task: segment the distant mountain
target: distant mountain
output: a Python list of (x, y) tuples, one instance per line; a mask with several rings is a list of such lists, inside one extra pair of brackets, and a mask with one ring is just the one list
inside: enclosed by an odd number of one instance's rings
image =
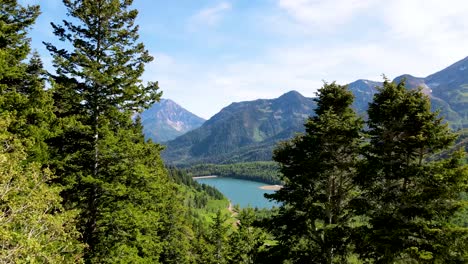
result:
[[(431, 101), (432, 109), (440, 111), (440, 115), (449, 123), (452, 128), (456, 130), (468, 128), (468, 57), (467, 57), (438, 72), (425, 77), (417, 77), (407, 74), (396, 77), (393, 81), (397, 83), (404, 79), (407, 87), (412, 89), (417, 87), (421, 87), (423, 92), (430, 97)], [(359, 80), (352, 83), (348, 84), (349, 89), (355, 94), (355, 101), (353, 106), (356, 111), (361, 114), (365, 114), (369, 103), (377, 91), (376, 87), (382, 86), (382, 82), (377, 82), (366, 80)]]
[[(304, 131), (303, 124), (308, 115), (313, 115), (316, 105), (312, 98), (307, 98), (295, 91), (291, 91), (276, 99), (266, 100), (261, 99), (247, 102), (234, 103), (227, 107), (207, 121), (202, 126), (167, 143), (167, 150), (163, 152), (163, 158), (168, 162), (174, 164), (213, 163), (228, 163), (267, 160), (271, 160), (272, 150), (278, 141), (291, 138), (295, 133)], [(424, 93), (430, 97), (433, 110), (438, 110), (453, 129), (468, 129), (468, 57), (436, 73), (425, 77), (417, 77), (407, 74), (397, 77), (392, 81), (399, 82), (404, 79), (408, 88), (422, 87)], [(383, 83), (367, 80), (358, 80), (347, 85), (356, 97), (352, 107), (365, 118), (366, 111), (375, 94)]]
[(378, 82), (367, 80), (361, 79), (349, 84), (348, 83), (348, 88), (355, 96), (353, 104), (353, 108), (359, 113), (364, 114), (368, 107), (369, 102), (372, 101), (374, 94), (377, 93), (377, 87), (382, 87), (382, 82)]
[(161, 101), (153, 105), (141, 114), (142, 123), (144, 128), (143, 131), (146, 138), (151, 139), (156, 142), (163, 142), (171, 140), (189, 131), (199, 127), (205, 122), (205, 120), (191, 113), (173, 101), (168, 99), (161, 99)]
[(253, 101), (234, 103), (223, 109), (217, 114), (207, 121), (199, 128), (194, 130), (167, 143), (167, 148), (163, 153), (164, 160), (170, 163), (189, 164), (201, 162), (222, 163), (262, 160), (270, 160), (273, 147), (278, 141), (288, 139), (296, 133), (304, 130), (303, 125), (307, 117), (313, 114), (316, 105), (313, 99), (305, 97), (295, 91), (291, 91), (276, 99), (261, 99)]
[(457, 130), (465, 128), (468, 128), (468, 57), (463, 59), (436, 73), (430, 75), (424, 78), (415, 77), (407, 74), (398, 77), (393, 80), (396, 82), (406, 78), (406, 85), (410, 88), (422, 87), (424, 93), (430, 97), (433, 111), (439, 110), (441, 115), (449, 123), (452, 128)]

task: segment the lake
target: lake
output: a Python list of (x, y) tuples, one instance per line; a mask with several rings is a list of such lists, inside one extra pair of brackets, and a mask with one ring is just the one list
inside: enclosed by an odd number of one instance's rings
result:
[(230, 200), (233, 205), (239, 204), (243, 208), (250, 206), (250, 207), (265, 208), (270, 208), (277, 204), (270, 201), (263, 197), (263, 193), (273, 193), (274, 191), (260, 189), (259, 187), (264, 186), (268, 184), (251, 181), (247, 180), (223, 177), (217, 177), (215, 178), (210, 178), (196, 179), (197, 182), (206, 184), (212, 186), (216, 188), (221, 192)]

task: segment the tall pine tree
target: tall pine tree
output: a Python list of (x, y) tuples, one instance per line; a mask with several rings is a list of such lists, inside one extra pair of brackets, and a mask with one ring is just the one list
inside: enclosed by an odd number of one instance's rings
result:
[[(450, 226), (449, 222), (454, 213), (461, 205), (458, 198), (461, 192), (466, 191), (468, 176), (466, 168), (462, 164), (462, 157), (458, 154), (449, 159), (434, 161), (430, 158), (433, 154), (445, 149), (451, 145), (456, 137), (436, 114), (431, 112), (429, 100), (420, 90), (408, 90), (403, 82), (396, 84), (385, 80), (383, 86), (375, 96), (368, 110), (368, 131), (370, 141), (363, 154), (366, 158), (361, 171), (359, 181), (363, 191), (363, 200), (368, 202), (365, 213), (369, 219), (369, 225), (364, 227), (357, 244), (362, 257), (378, 263), (393, 263), (398, 260), (407, 263), (418, 263), (426, 261), (430, 263), (467, 263), (462, 250), (456, 248), (458, 236), (468, 230)], [(461, 243), (466, 245), (467, 240)]]
[(350, 107), (353, 101), (353, 95), (346, 87), (331, 83), (323, 86), (318, 92), (316, 116), (310, 118), (305, 125), (306, 129), (305, 134), (297, 136), (293, 139), (280, 145), (274, 152), (274, 160), (279, 162), (284, 188), (269, 196), (282, 204), (278, 215), (274, 217), (271, 226), (272, 233), (276, 235), (279, 245), (273, 250), (279, 252), (276, 260), (284, 258), (295, 263), (341, 263), (345, 261), (350, 251), (350, 231), (353, 225), (353, 207), (351, 202), (357, 194), (357, 188), (353, 182), (356, 172), (356, 164), (358, 157), (358, 149), (360, 142), (362, 122)]
[(45, 91), (44, 78), (44, 71), (42, 67), (42, 63), (37, 53), (32, 54), (29, 63), (25, 62), (30, 54), (30, 41), (27, 35), (28, 30), (32, 25), (39, 14), (39, 6), (34, 6), (22, 7), (15, 1), (2, 1), (0, 9), (0, 112), (7, 111), (15, 116), (9, 123), (8, 131), (22, 138), (30, 139), (23, 142), (29, 142), (27, 147), (28, 155), (28, 160), (35, 160), (41, 162), (45, 162), (48, 156), (46, 144), (44, 142), (50, 135), (50, 123), (53, 119), (51, 98), (49, 93)]
[(78, 235), (73, 225), (74, 211), (64, 212), (60, 204), (60, 188), (48, 186), (53, 176), (48, 169), (44, 169), (48, 154), (45, 140), (50, 137), (50, 123), (53, 119), (50, 94), (45, 89), (42, 66), (38, 54), (33, 54), (29, 63), (25, 62), (30, 54), (30, 46), (27, 32), (39, 14), (39, 6), (22, 7), (14, 0), (0, 1), (0, 194), (0, 262), (7, 263), (45, 262), (50, 263), (74, 263), (79, 261), (82, 247), (77, 240)]
[(143, 44), (138, 42), (138, 28), (135, 24), (137, 11), (131, 9), (132, 0), (64, 0), (70, 19), (61, 25), (53, 24), (54, 32), (61, 40), (71, 44), (71, 49), (60, 49), (50, 43), (46, 44), (54, 59), (56, 70), (53, 88), (56, 114), (58, 118), (59, 134), (49, 142), (53, 148), (54, 163), (53, 167), (67, 189), (63, 193), (66, 208), (80, 210), (80, 222), (78, 227), (88, 248), (85, 257), (88, 262), (105, 263), (125, 262), (130, 263), (148, 262), (157, 263), (165, 247), (161, 237), (171, 225), (168, 213), (170, 206), (167, 202), (174, 192), (159, 155), (160, 146), (144, 141), (139, 120), (132, 120), (133, 115), (158, 100), (161, 94), (156, 83), (143, 84), (141, 78), (145, 64), (153, 60)]

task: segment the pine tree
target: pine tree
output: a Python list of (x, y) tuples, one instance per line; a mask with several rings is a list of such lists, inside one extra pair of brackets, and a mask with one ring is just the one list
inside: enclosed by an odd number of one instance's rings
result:
[(144, 70), (144, 65), (152, 60), (142, 43), (138, 43), (138, 28), (134, 23), (138, 11), (131, 9), (132, 0), (63, 0), (69, 15), (73, 18), (62, 25), (52, 24), (55, 34), (63, 41), (70, 43), (73, 48), (69, 50), (59, 48), (49, 43), (45, 44), (55, 59), (56, 73), (53, 88), (55, 109), (60, 129), (57, 137), (50, 141), (53, 151), (54, 162), (53, 167), (66, 189), (63, 193), (66, 208), (80, 210), (79, 229), (88, 248), (85, 258), (90, 263), (114, 263), (119, 262), (136, 263), (145, 262), (158, 263), (166, 242), (161, 239), (170, 227), (169, 200), (176, 192), (168, 178), (159, 155), (161, 147), (144, 140), (140, 122), (132, 119), (133, 115), (158, 100), (161, 94), (156, 83), (143, 84), (140, 78)]
[(359, 182), (364, 192), (363, 200), (368, 202), (366, 208), (366, 215), (369, 219), (369, 225), (363, 228), (363, 232), (359, 234), (359, 250), (363, 258), (372, 260), (376, 263), (392, 263), (396, 261), (407, 263), (419, 262), (442, 263), (464, 263), (463, 253), (452, 247), (460, 234), (466, 233), (466, 229), (451, 228), (449, 222), (454, 213), (461, 205), (458, 199), (461, 192), (466, 191), (468, 176), (459, 153), (448, 159), (436, 161), (429, 159), (433, 154), (450, 146), (456, 137), (436, 114), (431, 112), (429, 100), (420, 90), (407, 90), (404, 83), (395, 84), (385, 80), (383, 86), (375, 96), (369, 107), (368, 133), (370, 137), (370, 141), (364, 152), (366, 158), (360, 173)]
[(358, 157), (358, 149), (360, 142), (362, 122), (350, 107), (354, 97), (347, 87), (331, 83), (323, 86), (318, 92), (316, 116), (310, 118), (305, 125), (306, 129), (305, 134), (297, 136), (290, 141), (282, 143), (274, 152), (274, 160), (278, 162), (284, 183), (284, 188), (271, 195), (266, 196), (282, 204), (278, 215), (273, 217), (271, 225), (271, 232), (276, 235), (279, 245), (272, 250), (280, 252), (276, 258), (285, 258), (295, 263), (338, 263), (344, 262), (350, 251), (350, 234), (355, 216), (352, 203), (357, 194), (357, 188), (353, 182), (356, 172), (356, 164)]
[(0, 10), (0, 111), (8, 111), (15, 116), (9, 124), (8, 131), (22, 138), (28, 138), (29, 146), (27, 146), (28, 155), (28, 159), (43, 162), (47, 161), (47, 147), (44, 142), (50, 135), (50, 124), (53, 118), (51, 98), (49, 93), (44, 88), (44, 71), (42, 67), (42, 63), (37, 53), (33, 53), (28, 64), (25, 62), (30, 54), (29, 38), (27, 36), (27, 31), (32, 25), (39, 14), (39, 6), (34, 6), (22, 7), (15, 1), (2, 1)]
[(49, 170), (41, 168), (41, 164), (36, 162), (26, 162), (27, 155), (24, 146), (29, 144), (7, 131), (12, 121), (12, 116), (4, 112), (0, 117), (0, 142), (2, 147), (0, 153), (0, 263), (75, 263), (80, 262), (83, 245), (79, 243), (77, 239), (79, 235), (73, 224), (76, 212), (63, 210), (59, 193), (62, 190), (58, 187), (52, 187), (47, 184), (53, 177)]
[(22, 7), (14, 0), (0, 2), (0, 166), (0, 263), (31, 263), (36, 262), (59, 263), (79, 263), (82, 247), (77, 240), (78, 235), (73, 225), (75, 212), (65, 212), (60, 204), (60, 188), (48, 186), (53, 175), (45, 168), (48, 155), (47, 147), (44, 141), (50, 137), (50, 123), (53, 118), (50, 95), (45, 89), (42, 65), (38, 54), (33, 54), (29, 63), (25, 62), (30, 54), (30, 47), (27, 32), (39, 14), (39, 6)]
[(229, 252), (229, 263), (250, 264), (259, 263), (259, 257), (261, 249), (266, 239), (266, 233), (260, 228), (255, 226), (254, 223), (257, 219), (255, 210), (252, 208), (247, 208), (240, 210), (237, 216), (236, 230), (229, 235), (229, 243), (230, 247)]

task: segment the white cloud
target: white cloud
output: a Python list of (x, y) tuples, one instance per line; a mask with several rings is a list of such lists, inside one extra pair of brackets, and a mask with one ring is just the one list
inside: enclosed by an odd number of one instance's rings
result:
[(199, 11), (189, 19), (189, 27), (192, 31), (199, 27), (210, 26), (214, 26), (218, 24), (222, 19), (226, 12), (232, 9), (232, 5), (228, 2), (221, 2), (214, 6), (205, 8)]
[(452, 0), (448, 1), (428, 0), (414, 0), (410, 1), (400, 0), (387, 1), (389, 2), (381, 12), (384, 23), (388, 26), (387, 39), (396, 42), (405, 43), (410, 47), (431, 57), (431, 58), (448, 62), (453, 60), (460, 59), (460, 54), (468, 55), (466, 47), (468, 47), (468, 20), (465, 15), (468, 14), (468, 2), (464, 0)]
[(320, 29), (327, 29), (344, 24), (352, 18), (370, 6), (375, 0), (293, 0), (279, 0), (279, 7), (283, 9), (298, 22), (304, 25)]
[[(468, 0), (448, 0), (444, 2), (437, 0), (394, 0), (379, 3), (375, 0), (355, 1), (351, 0), (310, 1), (302, 0), (277, 0), (281, 12), (257, 13), (259, 23), (265, 27), (263, 33), (279, 41), (259, 42), (261, 52), (249, 57), (238, 54), (225, 61), (207, 57), (199, 61), (159, 54), (149, 70), (153, 79), (159, 80), (166, 97), (175, 99), (183, 106), (201, 116), (208, 118), (232, 102), (265, 98), (275, 98), (292, 89), (297, 90), (306, 96), (313, 96), (316, 90), (322, 86), (322, 80), (329, 82), (336, 81), (341, 84), (349, 83), (361, 78), (382, 81), (382, 73), (391, 78), (407, 73), (420, 77), (424, 77), (468, 56), (468, 18)], [(199, 26), (216, 25), (231, 5), (221, 3), (217, 6), (203, 10), (193, 17)], [(230, 53), (213, 55), (229, 57)], [(314, 26), (316, 30), (310, 34)]]

